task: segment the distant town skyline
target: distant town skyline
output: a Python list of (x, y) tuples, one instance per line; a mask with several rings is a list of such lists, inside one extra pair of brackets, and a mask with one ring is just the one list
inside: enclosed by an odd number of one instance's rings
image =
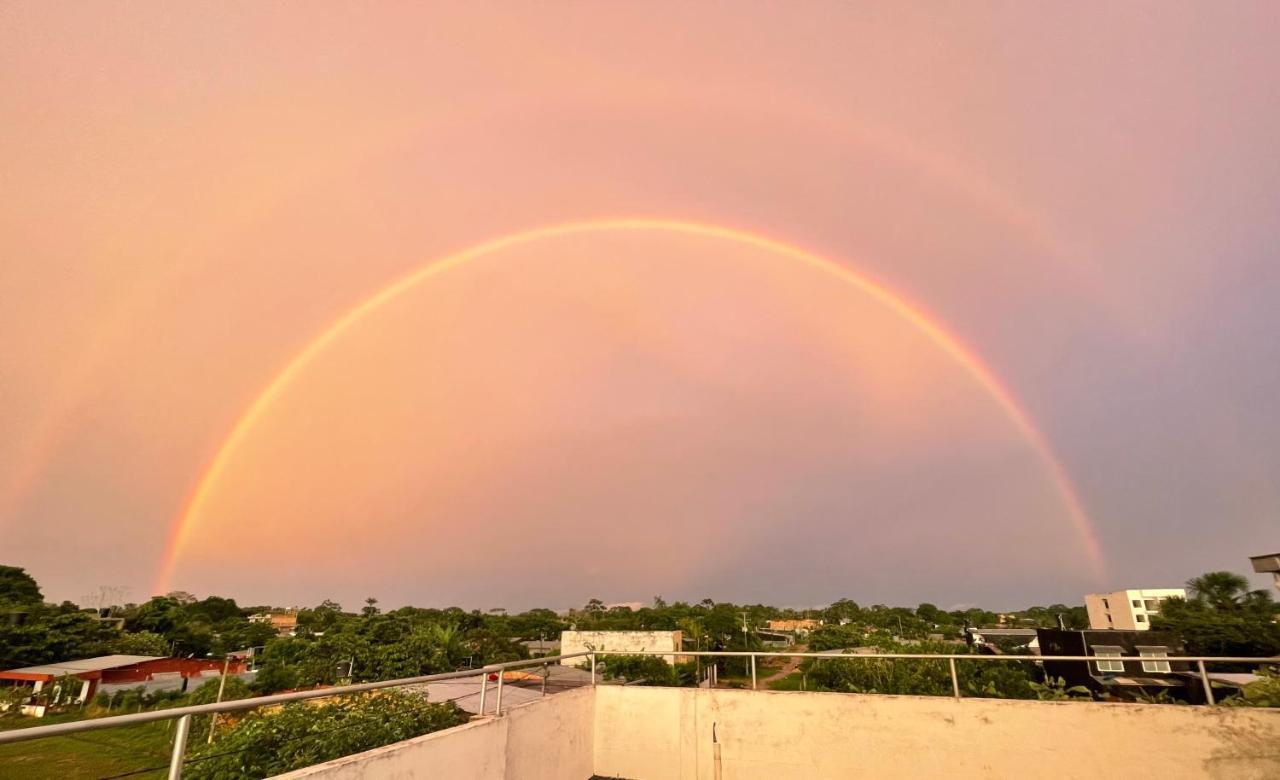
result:
[(319, 4), (303, 16), (275, 7), (20, 4), (2, 23), (0, 105), (12, 143), (0, 145), (0, 522), (8, 564), (28, 568), (53, 600), (77, 599), (101, 586), (126, 588), (134, 602), (169, 589), (294, 605), (377, 596), (386, 604), (516, 608), (637, 599), (968, 604), (1001, 609), (1080, 600), (1089, 592), (1174, 587), (1207, 570), (1248, 571), (1248, 556), (1280, 548), (1280, 263), (1275, 259), (1280, 183), (1277, 17), (1271, 4), (1204, 5), (947, 8), (912, 2), (877, 8), (831, 2), (799, 15), (784, 9), (647, 4), (349, 9)]

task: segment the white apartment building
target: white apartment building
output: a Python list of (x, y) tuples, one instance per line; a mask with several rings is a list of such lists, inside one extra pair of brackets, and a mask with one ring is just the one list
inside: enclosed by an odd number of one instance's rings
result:
[(1181, 588), (1166, 589), (1131, 589), (1099, 594), (1091, 594), (1084, 596), (1091, 629), (1113, 629), (1146, 630), (1150, 628), (1151, 617), (1160, 612), (1162, 602), (1171, 597), (1186, 598), (1186, 591)]

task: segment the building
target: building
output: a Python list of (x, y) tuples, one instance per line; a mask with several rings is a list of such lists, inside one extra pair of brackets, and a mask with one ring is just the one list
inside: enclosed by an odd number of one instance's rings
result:
[[(672, 664), (680, 660), (676, 654), (682, 650), (682, 631), (586, 631), (570, 630), (561, 633), (560, 646), (562, 656), (592, 651), (622, 653), (630, 653), (644, 651), (672, 652), (672, 655), (663, 655), (663, 659)], [(576, 666), (583, 663), (583, 658), (561, 660), (562, 665)]]
[[(31, 685), (31, 696), (42, 694), (47, 686), (60, 684), (65, 677), (80, 681), (77, 691), (60, 690), (49, 697), (54, 700), (85, 702), (92, 698), (100, 684), (113, 685), (132, 683), (143, 684), (159, 676), (177, 676), (186, 679), (199, 676), (207, 672), (221, 672), (224, 667), (223, 660), (160, 657), (127, 655), (110, 655), (0, 671), (0, 680), (9, 685)], [(237, 658), (227, 665), (228, 673), (242, 673), (245, 669), (245, 663)]]
[(271, 613), (260, 613), (252, 615), (248, 618), (249, 622), (270, 624), (279, 636), (291, 636), (295, 635), (298, 621), (296, 613), (290, 612), (273, 612)]
[(1170, 633), (1146, 630), (1086, 629), (1036, 629), (1041, 654), (1045, 656), (1094, 656), (1096, 661), (1043, 661), (1044, 674), (1051, 679), (1061, 678), (1067, 687), (1082, 686), (1102, 697), (1130, 701), (1143, 695), (1157, 696), (1162, 692), (1174, 699), (1202, 703), (1203, 692), (1190, 662), (1176, 660), (1177, 656), (1186, 655), (1181, 639)]
[(1162, 602), (1169, 598), (1186, 598), (1186, 590), (1179, 588), (1166, 589), (1132, 589), (1084, 596), (1091, 629), (1148, 630), (1151, 617), (1159, 613)]
[(798, 636), (802, 636), (816, 630), (822, 626), (822, 621), (813, 619), (776, 619), (768, 621), (767, 628), (774, 631), (780, 631), (793, 633)]
[(1261, 573), (1269, 573), (1273, 575), (1274, 583), (1277, 589), (1280, 589), (1280, 553), (1275, 553), (1267, 555), (1255, 556), (1250, 558), (1254, 572)]

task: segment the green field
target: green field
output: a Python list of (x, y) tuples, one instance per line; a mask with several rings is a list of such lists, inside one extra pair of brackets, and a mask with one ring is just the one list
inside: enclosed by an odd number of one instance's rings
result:
[[(0, 775), (7, 780), (99, 780), (135, 772), (128, 777), (148, 780), (166, 775), (172, 729), (172, 722), (157, 722), (0, 746)], [(41, 718), (0, 718), (0, 731), (62, 723), (81, 719), (78, 713)], [(157, 771), (139, 772), (154, 767)]]

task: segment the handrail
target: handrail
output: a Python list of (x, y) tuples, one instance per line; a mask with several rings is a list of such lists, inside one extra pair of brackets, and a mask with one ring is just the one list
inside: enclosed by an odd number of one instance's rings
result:
[(1096, 656), (993, 655), (979, 654), (912, 654), (890, 653), (846, 653), (833, 651), (828, 653), (755, 651), (709, 651), (653, 650), (625, 651), (595, 650), (595, 655), (705, 656), (727, 657), (795, 657), (829, 659), (860, 659), (867, 658), (963, 660), (1010, 661), (1090, 661), (1122, 659), (1224, 663), (1280, 664), (1280, 656), (1264, 657), (1233, 657), (1172, 655), (1157, 657), (1144, 657), (1135, 655), (1102, 657)]
[(1126, 655), (1108, 656), (1054, 656), (1032, 655), (861, 653), (834, 652), (820, 653), (799, 652), (795, 653), (756, 651), (669, 651), (662, 650), (619, 651), (600, 650), (592, 653), (593, 685), (596, 655), (619, 655), (708, 657), (749, 657), (751, 662), (751, 689), (757, 690), (756, 657), (809, 658), (839, 660), (861, 660), (870, 659), (947, 660), (954, 698), (958, 700), (962, 698), (956, 664), (957, 660), (1001, 661), (1014, 662), (1069, 661), (1097, 662), (1101, 660), (1133, 660), (1195, 663), (1207, 704), (1214, 706), (1216, 702), (1206, 664), (1211, 663), (1247, 663), (1257, 665), (1280, 664), (1280, 656), (1266, 657), (1156, 656)]
[(0, 731), (0, 745), (55, 736), (192, 716), (252, 709), (263, 706), (377, 690), (473, 676), (518, 667), (547, 664), (554, 661), (593, 655), (589, 650), (579, 653), (501, 663), (460, 671), (373, 682), (323, 688), (213, 703), (172, 708), (5, 731)]

